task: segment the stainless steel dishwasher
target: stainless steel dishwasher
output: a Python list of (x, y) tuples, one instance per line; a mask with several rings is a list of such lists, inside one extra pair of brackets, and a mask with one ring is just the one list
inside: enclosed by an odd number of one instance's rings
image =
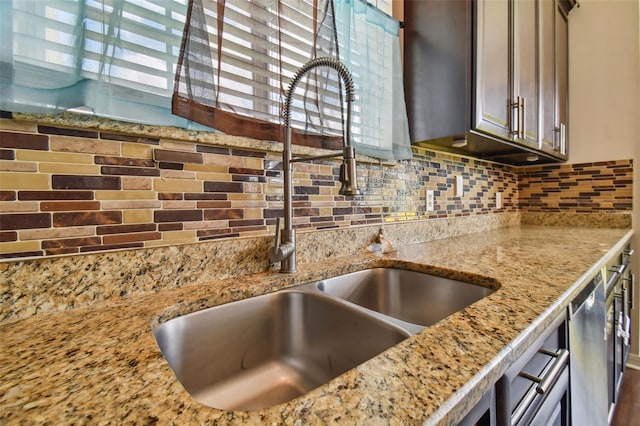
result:
[(569, 312), (569, 333), (571, 392), (572, 424), (584, 426), (592, 425), (597, 426), (607, 425), (608, 421), (606, 353), (606, 330), (605, 287), (602, 272), (598, 272), (595, 276), (579, 294), (570, 305)]

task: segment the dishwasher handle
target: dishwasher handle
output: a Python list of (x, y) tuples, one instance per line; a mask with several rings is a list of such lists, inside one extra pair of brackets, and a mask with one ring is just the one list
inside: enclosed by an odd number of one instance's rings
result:
[[(614, 269), (610, 269), (611, 274), (607, 280), (606, 289), (613, 289), (619, 281), (623, 271), (624, 271), (625, 267), (624, 265), (619, 265)], [(611, 290), (607, 290), (608, 293)]]
[(604, 283), (602, 272), (598, 272), (593, 279), (589, 281), (585, 287), (580, 292), (569, 305), (569, 309), (570, 319), (572, 319), (581, 309), (590, 310), (595, 303), (596, 293)]

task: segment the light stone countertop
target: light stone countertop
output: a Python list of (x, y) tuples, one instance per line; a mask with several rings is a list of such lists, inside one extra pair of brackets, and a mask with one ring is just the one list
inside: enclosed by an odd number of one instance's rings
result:
[[(455, 424), (526, 348), (563, 310), (606, 258), (621, 250), (632, 234), (629, 230), (522, 226), (495, 230), (401, 247), (397, 253), (377, 257), (369, 252), (303, 266), (294, 276), (270, 272), (194, 285), (61, 312), (43, 314), (0, 325), (0, 424), (9, 424), (235, 424)], [(408, 268), (500, 287), (495, 293), (415, 335), (309, 393), (287, 403), (257, 412), (226, 412), (200, 405), (185, 392), (161, 354), (152, 336), (152, 322), (163, 321), (185, 313), (314, 280), (376, 266)]]

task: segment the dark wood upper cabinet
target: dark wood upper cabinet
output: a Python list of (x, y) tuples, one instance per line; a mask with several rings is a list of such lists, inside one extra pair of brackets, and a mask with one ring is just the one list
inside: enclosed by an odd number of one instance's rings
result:
[(569, 0), (405, 0), (405, 91), (412, 143), (420, 145), (515, 165), (567, 161), (568, 79), (568, 12), (574, 3)]

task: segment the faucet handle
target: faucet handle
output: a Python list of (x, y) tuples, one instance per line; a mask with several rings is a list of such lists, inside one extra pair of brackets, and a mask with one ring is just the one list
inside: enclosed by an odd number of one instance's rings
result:
[[(269, 259), (273, 262), (279, 262), (290, 257), (294, 253), (295, 249), (295, 236), (290, 234), (285, 234), (291, 240), (284, 243), (282, 243), (281, 238), (281, 222), (282, 218), (278, 217), (276, 222), (276, 226), (275, 241), (274, 246), (269, 249), (268, 254)], [(289, 272), (295, 272), (295, 268), (294, 270)]]

